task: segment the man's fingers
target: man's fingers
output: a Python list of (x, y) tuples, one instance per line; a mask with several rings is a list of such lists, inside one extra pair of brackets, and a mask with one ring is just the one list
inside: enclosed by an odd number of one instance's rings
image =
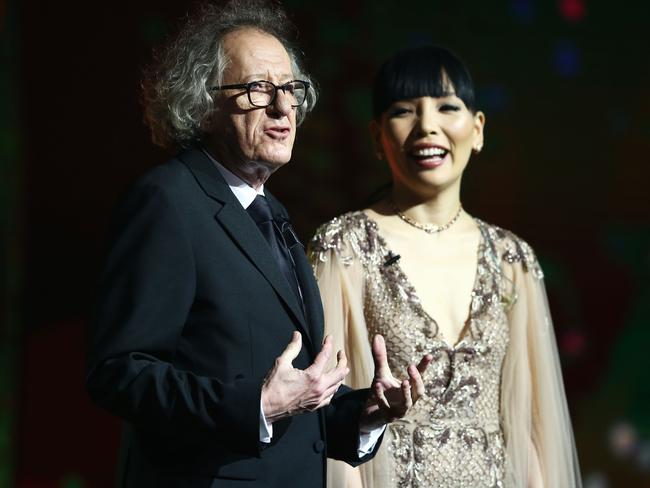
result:
[(343, 351), (339, 351), (337, 354), (337, 364), (335, 368), (328, 372), (323, 375), (325, 383), (331, 385), (338, 383), (341, 384), (349, 373), (349, 369), (347, 366), (347, 357)]
[(307, 403), (303, 409), (304, 410), (314, 411), (318, 409), (328, 405), (331, 401), (334, 395), (342, 383), (340, 382), (325, 390), (322, 394)]
[(323, 393), (322, 397), (325, 398), (332, 397), (338, 390), (342, 384), (342, 382), (338, 382), (330, 387)]
[(341, 350), (337, 352), (337, 362), (336, 369), (347, 369), (347, 357), (344, 351), (342, 350)]
[(301, 335), (298, 331), (294, 331), (291, 341), (289, 343), (278, 359), (279, 361), (291, 363), (297, 357), (300, 352), (302, 346), (302, 342)]
[(326, 406), (330, 404), (333, 397), (333, 395), (326, 397), (316, 408), (315, 410), (319, 409)]
[(332, 337), (329, 335), (327, 335), (324, 340), (321, 350), (316, 357), (309, 369), (313, 370), (314, 374), (320, 374), (325, 368), (331, 356), (332, 348)]

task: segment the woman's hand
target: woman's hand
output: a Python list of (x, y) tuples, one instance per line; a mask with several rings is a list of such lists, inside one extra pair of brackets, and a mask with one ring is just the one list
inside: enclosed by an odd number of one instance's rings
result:
[(360, 420), (361, 431), (368, 432), (400, 418), (403, 418), (417, 401), (425, 392), (422, 376), (433, 358), (429, 353), (423, 357), (416, 367), (413, 363), (407, 367), (408, 379), (399, 380), (395, 378), (389, 368), (384, 336), (376, 335), (373, 339), (372, 348), (375, 370), (374, 378), (372, 384), (372, 393), (369, 397)]

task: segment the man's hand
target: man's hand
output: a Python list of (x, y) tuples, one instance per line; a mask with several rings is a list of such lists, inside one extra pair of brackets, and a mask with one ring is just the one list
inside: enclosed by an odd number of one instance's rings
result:
[(383, 336), (377, 334), (373, 339), (372, 348), (375, 370), (372, 386), (372, 391), (360, 420), (361, 431), (369, 431), (400, 418), (404, 417), (409, 410), (425, 392), (422, 375), (433, 359), (432, 355), (428, 354), (423, 357), (417, 367), (413, 363), (407, 367), (408, 378), (401, 381), (395, 378), (389, 368), (386, 348)]
[(298, 356), (302, 346), (300, 332), (294, 332), (292, 339), (281, 355), (277, 358), (262, 387), (262, 402), (264, 414), (268, 422), (273, 422), (282, 418), (306, 412), (311, 412), (328, 405), (349, 371), (347, 367), (347, 360), (343, 351), (339, 351), (337, 355), (337, 366), (329, 371), (325, 370), (332, 353), (332, 336), (326, 336), (321, 350), (310, 367), (304, 370), (295, 369), (292, 364), (293, 360)]

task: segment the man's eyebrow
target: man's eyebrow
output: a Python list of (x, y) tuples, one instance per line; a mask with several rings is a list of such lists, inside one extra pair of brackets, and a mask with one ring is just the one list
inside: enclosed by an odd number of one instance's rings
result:
[[(260, 73), (258, 74), (253, 74), (245, 76), (244, 79), (266, 80), (268, 79), (266, 77), (269, 75), (265, 73)], [(293, 79), (294, 77), (295, 76), (291, 73), (287, 73), (289, 74), (284, 74), (280, 75), (279, 79)]]

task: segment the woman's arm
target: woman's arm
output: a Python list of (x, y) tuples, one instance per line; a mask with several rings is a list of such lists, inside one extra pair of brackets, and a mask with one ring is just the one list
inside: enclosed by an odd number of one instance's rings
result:
[(539, 462), (539, 458), (535, 447), (532, 441), (533, 440), (529, 440), (529, 452), (528, 456), (529, 460), (528, 479), (528, 488), (545, 488), (544, 485), (541, 469)]
[(346, 467), (347, 475), (347, 488), (363, 488), (360, 471), (358, 468), (353, 468), (348, 466)]
[(509, 253), (505, 273), (512, 286), (511, 303), (508, 313), (510, 328), (510, 341), (502, 372), (502, 400), (501, 411), (507, 442), (507, 454), (510, 464), (509, 481), (516, 486), (577, 488), (581, 486), (581, 481), (569, 413), (567, 406), (558, 351), (545, 290), (542, 271), (531, 249), (522, 241), (517, 241), (514, 252)]
[[(350, 247), (341, 240), (338, 246), (334, 246), (327, 240), (328, 232), (321, 232), (310, 243), (308, 254), (317, 279), (323, 305), (326, 335), (332, 335), (334, 350), (344, 350), (348, 359), (349, 374), (344, 383), (353, 388), (366, 388), (372, 380), (374, 369), (363, 311), (363, 268), (361, 262), (354, 255)], [(327, 479), (329, 488), (363, 488), (360, 468), (354, 468), (342, 462), (328, 459), (328, 474)]]

